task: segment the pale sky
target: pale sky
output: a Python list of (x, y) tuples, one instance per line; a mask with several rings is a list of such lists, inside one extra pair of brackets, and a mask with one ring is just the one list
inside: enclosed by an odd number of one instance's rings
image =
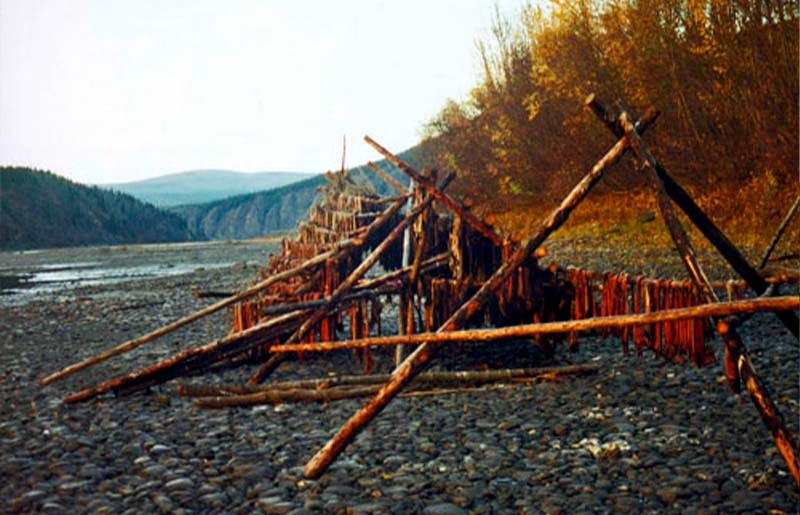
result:
[(366, 133), (396, 153), (418, 143), (423, 124), (438, 112), (448, 98), (463, 100), (476, 82), (479, 68), (475, 42), (488, 37), (496, 3), (502, 14), (517, 19), (524, 0), (339, 0), (335, 1), (253, 0), (0, 0), (0, 165), (21, 165), (42, 168), (84, 183), (122, 182), (192, 169), (209, 168), (245, 171), (289, 171), (320, 172), (340, 166), (343, 134), (347, 136), (347, 167), (381, 158), (361, 140)]

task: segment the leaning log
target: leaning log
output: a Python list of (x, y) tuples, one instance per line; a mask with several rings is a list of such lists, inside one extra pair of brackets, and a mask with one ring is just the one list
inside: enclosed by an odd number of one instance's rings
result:
[[(355, 247), (362, 245), (366, 238), (341, 241), (335, 245), (332, 249), (306, 261), (298, 266), (272, 276), (228, 298), (200, 310), (138, 338), (123, 343), (113, 348), (75, 364), (69, 366), (40, 380), (40, 384), (46, 385), (93, 365), (120, 354), (125, 353), (154, 340), (235, 303), (253, 296), (274, 284), (296, 276), (307, 270), (323, 264), (327, 259), (335, 257)], [(398, 200), (383, 212), (384, 213), (369, 226), (371, 231), (377, 229), (389, 220), (401, 207), (405, 198)]]
[(749, 393), (752, 401), (765, 425), (770, 431), (777, 447), (798, 487), (800, 487), (800, 463), (795, 445), (796, 438), (791, 435), (785, 425), (783, 417), (770, 397), (766, 386), (760, 380), (737, 332), (724, 321), (720, 320), (717, 324), (717, 329), (725, 341), (731, 340), (738, 353), (736, 364), (738, 374)]
[[(656, 162), (655, 171), (661, 181), (666, 193), (683, 211), (692, 222), (715, 247), (731, 266), (748, 284), (759, 296), (767, 289), (768, 284), (748, 262), (726, 235), (718, 228), (685, 190), (675, 181), (664, 167)], [(601, 120), (616, 137), (620, 137), (624, 134), (624, 130), (618, 122), (609, 122), (612, 118), (607, 110), (592, 93), (586, 100), (586, 104)], [(797, 338), (800, 325), (800, 320), (795, 313), (783, 311), (776, 314), (791, 333)], [(638, 134), (643, 133), (638, 124), (635, 129)]]
[[(197, 358), (213, 355), (215, 359), (223, 359), (229, 357), (233, 354), (240, 353), (260, 344), (264, 340), (289, 331), (298, 325), (307, 312), (299, 311), (271, 319), (242, 331), (231, 334), (206, 345), (185, 350), (153, 365), (110, 380), (68, 396), (62, 400), (66, 403), (74, 403), (83, 401), (118, 388), (124, 388), (134, 383), (141, 383), (145, 381), (150, 385), (166, 381), (188, 371), (192, 367), (186, 367), (187, 362)], [(208, 360), (204, 360), (203, 364), (207, 364)]]
[(800, 206), (800, 194), (797, 198), (780, 224), (762, 257), (757, 268), (760, 270), (765, 267), (773, 251), (783, 234), (788, 225)]
[[(352, 288), (354, 284), (364, 276), (379, 258), (382, 253), (402, 234), (405, 228), (430, 205), (434, 197), (430, 197), (427, 201), (423, 202), (413, 210), (399, 223), (393, 229), (384, 239), (335, 290), (326, 300), (325, 304), (316, 309), (295, 332), (286, 343), (293, 343), (303, 338), (328, 312), (331, 306), (339, 302), (340, 298)], [(262, 367), (248, 380), (248, 384), (257, 384), (263, 381), (266, 376), (266, 369)], [(449, 183), (454, 176), (450, 175), (445, 184)]]
[(464, 218), (464, 220), (495, 244), (499, 246), (503, 244), (503, 238), (495, 232), (493, 228), (465, 209), (456, 201), (446, 194), (440, 191), (431, 180), (425, 177), (409, 165), (390, 152), (368, 136), (364, 136), (365, 141), (372, 146), (390, 162), (414, 179), (415, 182), (427, 191), (456, 214)]
[[(749, 358), (747, 349), (735, 328), (721, 319), (717, 319), (717, 328), (725, 344), (726, 350), (726, 363), (735, 362), (737, 366), (738, 378), (728, 378), (734, 380), (741, 380), (745, 385), (764, 423), (768, 428), (797, 485), (800, 486), (800, 470), (794, 440), (789, 437), (782, 416), (770, 398), (767, 388), (759, 378)], [(620, 118), (627, 136), (631, 138), (631, 144), (643, 163), (645, 170), (650, 171), (654, 184), (660, 209), (677, 248), (698, 288), (705, 296), (709, 304), (718, 300), (717, 295), (696, 259), (691, 245), (668, 198), (662, 181), (656, 172), (657, 163), (637, 134), (635, 128), (628, 120), (624, 112)]]
[[(468, 319), (478, 311), (490, 297), (507, 279), (545, 240), (554, 231), (564, 223), (574, 209), (585, 197), (600, 178), (606, 169), (620, 158), (626, 150), (628, 142), (627, 137), (623, 137), (590, 171), (540, 226), (534, 236), (530, 238), (515, 251), (510, 260), (503, 264), (488, 281), (441, 326), (437, 332), (449, 332), (463, 327)], [(304, 473), (306, 477), (317, 478), (341, 452), (345, 447), (397, 394), (419, 371), (422, 366), (430, 359), (431, 344), (423, 343), (396, 368), (390, 381), (363, 407), (349, 419), (321, 450), (317, 452), (305, 466)]]
[(387, 173), (382, 170), (379, 166), (374, 163), (370, 161), (371, 162), (367, 162), (367, 167), (371, 170), (388, 184), (395, 188), (399, 192), (403, 194), (407, 194), (410, 192), (405, 187), (398, 182)]

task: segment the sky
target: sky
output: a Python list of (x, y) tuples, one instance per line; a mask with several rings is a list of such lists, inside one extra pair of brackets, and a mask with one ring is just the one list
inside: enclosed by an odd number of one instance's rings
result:
[(496, 5), (503, 16), (518, 18), (524, 0), (405, 0), (401, 1), (315, 0), (0, 0), (0, 164), (43, 168), (80, 182), (96, 184), (123, 182), (194, 169), (318, 172), (340, 168), (343, 136), (347, 141), (346, 163), (349, 168), (381, 157), (361, 139), (366, 133), (395, 153), (419, 142), (423, 126), (443, 107), (447, 99), (464, 100), (478, 79), (477, 41), (488, 39)]

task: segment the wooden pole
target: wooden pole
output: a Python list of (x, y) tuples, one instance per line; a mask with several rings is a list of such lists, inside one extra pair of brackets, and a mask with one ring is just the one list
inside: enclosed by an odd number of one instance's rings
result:
[[(407, 226), (404, 232), (403, 238), (402, 257), (402, 265), (404, 268), (410, 265), (411, 231), (411, 227)], [(394, 363), (396, 367), (405, 358), (405, 349), (403, 345), (398, 345), (395, 350)], [(398, 334), (405, 334), (405, 324), (398, 320)], [(415, 182), (412, 177), (409, 181), (409, 191), (413, 193), (415, 189)], [(408, 199), (407, 209), (410, 210), (413, 202), (413, 195)], [(399, 296), (399, 303), (405, 303), (406, 294)], [(400, 309), (400, 321), (404, 318), (402, 315), (405, 310), (405, 304)]]
[[(311, 387), (268, 387), (252, 392), (237, 394), (230, 394), (231, 388), (220, 388), (221, 395), (203, 396), (196, 399), (193, 404), (205, 408), (218, 408), (292, 402), (326, 402), (372, 395), (380, 389), (380, 382), (375, 379), (384, 379), (388, 376), (360, 376), (371, 381), (337, 385), (322, 389)], [(600, 368), (598, 364), (557, 367), (476, 371), (441, 372), (433, 374), (422, 374), (416, 377), (413, 384), (417, 385), (421, 383), (477, 384), (505, 380), (533, 379), (545, 376), (550, 377), (560, 375), (582, 375), (597, 372)], [(184, 388), (184, 393), (193, 393), (190, 388)], [(214, 391), (209, 388), (206, 392)]]
[(749, 393), (752, 401), (756, 408), (763, 422), (770, 431), (777, 447), (798, 487), (800, 487), (800, 463), (798, 459), (798, 453), (795, 444), (796, 439), (790, 433), (786, 427), (782, 415), (768, 394), (768, 389), (759, 378), (738, 333), (724, 320), (719, 320), (716, 327), (726, 343), (730, 340), (738, 349), (738, 358), (736, 364), (738, 374)]
[(338, 342), (327, 342), (308, 344), (286, 344), (273, 346), (269, 351), (275, 353), (332, 351), (337, 350), (404, 344), (478, 342), (527, 337), (538, 335), (589, 331), (604, 328), (621, 328), (673, 321), (712, 317), (722, 317), (737, 314), (800, 308), (800, 296), (784, 296), (708, 304), (677, 309), (638, 314), (597, 317), (575, 320), (521, 325), (497, 328), (453, 331), (444, 333), (422, 333), (410, 335), (381, 336)]
[[(725, 234), (716, 226), (683, 188), (674, 180), (663, 166), (656, 162), (655, 171), (662, 183), (666, 193), (684, 212), (692, 222), (715, 247), (731, 266), (748, 284), (758, 295), (762, 295), (769, 285), (749, 263)], [(586, 100), (586, 104), (601, 120), (616, 137), (621, 137), (625, 131), (619, 123), (608, 123), (612, 118), (607, 109), (591, 94)], [(800, 327), (800, 320), (795, 313), (786, 311), (776, 313), (788, 330), (797, 338)], [(636, 132), (641, 134), (642, 130), (637, 123)]]
[[(392, 230), (387, 236), (359, 265), (337, 288), (326, 301), (324, 305), (317, 308), (289, 339), (286, 343), (294, 343), (307, 334), (309, 330), (323, 318), (334, 304), (373, 266), (380, 256), (415, 218), (428, 208), (434, 197), (430, 197), (426, 201), (420, 204), (399, 223)], [(263, 366), (248, 380), (248, 384), (259, 384), (266, 376), (266, 371)], [(449, 183), (453, 176), (445, 182)]]
[[(504, 283), (514, 270), (532, 254), (548, 236), (565, 222), (569, 215), (601, 177), (606, 168), (618, 160), (627, 148), (627, 137), (623, 137), (590, 171), (540, 226), (534, 236), (530, 238), (514, 252), (509, 261), (503, 264), (488, 281), (441, 326), (437, 332), (449, 332), (463, 327), (469, 317), (475, 314), (496, 289)], [(305, 477), (317, 478), (341, 452), (346, 446), (398, 393), (430, 358), (431, 344), (423, 343), (402, 362), (393, 372), (392, 377), (374, 397), (348, 420), (323, 448), (314, 455), (304, 468)]]
[(760, 270), (764, 268), (769, 260), (769, 258), (784, 232), (789, 223), (800, 206), (800, 196), (799, 194), (794, 203), (789, 210), (781, 223), (762, 257), (757, 268)]
[[(185, 350), (153, 365), (107, 381), (88, 389), (70, 395), (62, 400), (66, 403), (73, 403), (83, 401), (114, 389), (123, 387), (131, 383), (153, 377), (170, 369), (174, 370), (192, 359), (233, 348), (237, 353), (257, 344), (265, 339), (287, 331), (294, 327), (307, 312), (299, 311), (271, 319), (242, 331), (228, 335), (206, 345)], [(171, 379), (174, 375), (163, 374), (163, 380)], [(222, 357), (230, 357), (229, 353)]]
[[(766, 426), (770, 429), (779, 451), (784, 459), (797, 485), (800, 486), (800, 471), (794, 440), (789, 437), (782, 416), (770, 398), (767, 388), (759, 378), (749, 358), (747, 349), (734, 327), (717, 318), (717, 327), (725, 343), (727, 361), (735, 361), (740, 378), (744, 381), (750, 395)], [(668, 198), (662, 181), (656, 172), (657, 164), (623, 111), (620, 119), (626, 134), (630, 138), (632, 147), (643, 162), (645, 169), (650, 171), (655, 187), (661, 212), (676, 245), (696, 285), (704, 295), (709, 303), (718, 302), (718, 298), (714, 290), (696, 259), (693, 249)]]
[(364, 136), (365, 141), (372, 146), (389, 161), (411, 177), (416, 183), (422, 187), (432, 195), (440, 202), (460, 216), (467, 222), (496, 245), (502, 245), (504, 239), (496, 233), (493, 228), (466, 210), (456, 201), (438, 189), (435, 184), (368, 136)]
[[(182, 397), (208, 397), (242, 395), (266, 391), (286, 389), (311, 389), (322, 390), (334, 387), (371, 385), (385, 383), (391, 376), (387, 374), (374, 374), (370, 375), (350, 375), (288, 381), (266, 385), (217, 385), (177, 384), (177, 392)], [(576, 374), (593, 373), (599, 370), (599, 364), (579, 364), (566, 366), (495, 370), (430, 372), (417, 375), (414, 379), (413, 383), (447, 383), (492, 381), (552, 374)]]
[[(40, 384), (46, 385), (93, 365), (120, 354), (127, 352), (187, 325), (197, 320), (256, 294), (274, 284), (296, 276), (307, 270), (323, 264), (327, 259), (334, 257), (354, 247), (362, 245), (365, 238), (361, 239), (346, 240), (337, 244), (332, 249), (306, 261), (302, 264), (289, 270), (274, 275), (228, 298), (200, 310), (138, 338), (123, 343), (113, 348), (85, 360), (69, 366), (40, 380)], [(391, 206), (377, 219), (369, 226), (374, 230), (384, 224), (402, 205), (404, 198), (397, 201)]]
[(408, 194), (409, 190), (404, 187), (397, 181), (388, 174), (382, 170), (379, 166), (374, 163), (370, 161), (366, 164), (373, 172), (390, 185), (402, 194)]

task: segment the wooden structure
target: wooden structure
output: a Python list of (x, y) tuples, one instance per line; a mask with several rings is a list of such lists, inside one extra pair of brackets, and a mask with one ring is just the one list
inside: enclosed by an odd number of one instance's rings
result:
[[(265, 274), (255, 285), (185, 318), (42, 379), (45, 385), (100, 361), (135, 348), (210, 313), (232, 306), (233, 326), (230, 335), (200, 347), (187, 349), (147, 368), (118, 377), (65, 397), (67, 403), (82, 401), (109, 391), (122, 396), (225, 360), (246, 356), (264, 361), (245, 387), (206, 389), (181, 386), (183, 395), (201, 395), (197, 405), (218, 407), (246, 403), (328, 399), (367, 395), (369, 399), (305, 466), (306, 477), (318, 477), (367, 423), (424, 370), (440, 349), (472, 340), (490, 341), (521, 336), (533, 337), (545, 354), (552, 354), (559, 339), (574, 347), (582, 330), (618, 334), (625, 352), (649, 350), (675, 363), (691, 362), (703, 367), (715, 362), (705, 340), (715, 326), (725, 344), (724, 368), (733, 391), (746, 387), (798, 485), (800, 473), (794, 441), (753, 366), (737, 330), (745, 313), (772, 311), (797, 336), (799, 297), (770, 298), (769, 280), (758, 273), (649, 152), (640, 135), (657, 120), (658, 112), (650, 108), (635, 124), (625, 112), (613, 115), (591, 95), (585, 103), (619, 139), (528, 238), (515, 244), (445, 191), (453, 176), (419, 172), (368, 137), (366, 141), (413, 181), (410, 191), (375, 166), (370, 166), (398, 191), (396, 197), (379, 197), (373, 190), (351, 181), (347, 172), (328, 173), (328, 182), (294, 240), (283, 240), (280, 255), (272, 256)], [(690, 276), (681, 282), (539, 265), (545, 240), (562, 225), (610, 167), (631, 150), (650, 179), (660, 209)], [(258, 386), (287, 355), (347, 348), (356, 351), (368, 375), (374, 369), (370, 348), (379, 345), (408, 345), (411, 353), (397, 352), (395, 372), (347, 393), (313, 394), (292, 389)], [(672, 205), (679, 206), (744, 280), (728, 287), (730, 302), (720, 303), (716, 286), (707, 280)], [(382, 335), (387, 325), (380, 312), (387, 296), (398, 306), (395, 335)], [(763, 298), (742, 301), (740, 291), (746, 285)], [(379, 263), (384, 273), (366, 276)]]

